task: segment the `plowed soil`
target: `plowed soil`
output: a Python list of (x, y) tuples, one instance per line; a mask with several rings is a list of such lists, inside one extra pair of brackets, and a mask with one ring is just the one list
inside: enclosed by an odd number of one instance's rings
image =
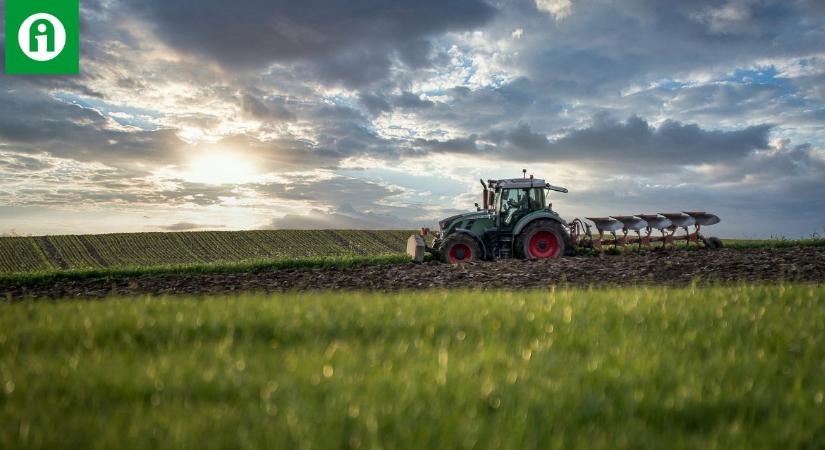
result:
[(539, 288), (553, 285), (594, 286), (640, 285), (647, 284), (684, 285), (696, 281), (702, 283), (725, 282), (770, 282), (774, 281), (825, 282), (825, 246), (770, 249), (730, 249), (714, 251), (677, 251), (636, 254), (567, 257), (553, 260), (530, 261), (512, 260), (473, 263), (457, 266), (435, 263), (371, 266), (337, 269), (302, 269), (244, 273), (218, 274), (174, 275), (114, 279), (110, 278), (56, 281), (31, 284), (0, 283), (0, 291), (5, 299), (38, 298), (96, 298), (114, 295), (151, 295), (226, 293), (245, 291), (266, 292), (296, 290), (352, 289), (393, 291), (432, 288)]

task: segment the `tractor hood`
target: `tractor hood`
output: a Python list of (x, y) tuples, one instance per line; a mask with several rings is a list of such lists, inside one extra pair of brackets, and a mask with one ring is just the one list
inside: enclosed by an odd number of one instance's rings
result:
[(465, 213), (449, 217), (442, 220), (439, 223), (440, 230), (443, 231), (447, 230), (454, 222), (462, 220), (470, 220), (475, 219), (490, 218), (490, 213), (482, 211), (475, 212)]

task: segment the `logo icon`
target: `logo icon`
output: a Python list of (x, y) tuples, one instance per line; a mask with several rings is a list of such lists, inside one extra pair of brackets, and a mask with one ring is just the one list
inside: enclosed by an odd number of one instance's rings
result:
[(79, 0), (6, 0), (5, 37), (6, 49), (5, 74), (79, 74)]
[(30, 58), (36, 61), (50, 61), (59, 55), (65, 47), (66, 39), (66, 32), (64, 26), (57, 18), (50, 14), (44, 13), (38, 13), (27, 18), (22, 24), (18, 33), (18, 42), (23, 53)]

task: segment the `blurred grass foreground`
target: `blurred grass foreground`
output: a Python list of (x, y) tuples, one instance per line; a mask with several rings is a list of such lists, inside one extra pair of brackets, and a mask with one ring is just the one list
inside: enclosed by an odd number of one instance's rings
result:
[(710, 288), (641, 288), (512, 292), (432, 291), (412, 293), (310, 293), (230, 297), (117, 299), (92, 301), (0, 303), (0, 449), (47, 448), (358, 449), (724, 448), (825, 448), (825, 287), (804, 285), (748, 286)]

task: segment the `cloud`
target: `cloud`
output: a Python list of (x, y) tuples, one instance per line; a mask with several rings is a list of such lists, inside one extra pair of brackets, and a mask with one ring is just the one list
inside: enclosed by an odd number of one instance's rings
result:
[(155, 130), (123, 129), (96, 110), (62, 102), (33, 89), (22, 88), (18, 90), (0, 90), (0, 140), (10, 147), (21, 152), (39, 153), (46, 152), (55, 156), (70, 158), (80, 161), (94, 161), (126, 165), (167, 160), (182, 143), (173, 131), (164, 129)]
[(217, 225), (201, 224), (186, 222), (179, 222), (172, 224), (158, 227), (167, 231), (187, 231), (205, 229), (225, 228), (225, 225)]
[(476, 154), (493, 158), (527, 162), (579, 162), (601, 166), (612, 166), (621, 165), (622, 171), (634, 166), (640, 171), (650, 167), (697, 165), (721, 162), (735, 162), (757, 151), (770, 148), (769, 137), (772, 125), (759, 125), (728, 131), (703, 129), (695, 124), (685, 124), (669, 120), (656, 127), (651, 125), (645, 120), (635, 116), (621, 122), (602, 114), (593, 118), (593, 123), (588, 127), (570, 130), (561, 137), (551, 140), (545, 134), (534, 131), (529, 124), (523, 123), (508, 130), (495, 130), (482, 135), (475, 135), (443, 141), (418, 139), (414, 144), (419, 151), (441, 153)]
[(572, 13), (572, 0), (535, 0), (535, 4), (538, 9), (548, 13), (558, 20), (562, 19), (568, 16)]
[(380, 209), (388, 197), (403, 194), (401, 188), (355, 178), (339, 176), (332, 176), (327, 173), (322, 173), (317, 175), (291, 176), (284, 182), (259, 184), (251, 186), (258, 192), (277, 199), (301, 201), (316, 207), (333, 207), (348, 204), (363, 210), (373, 210)]
[(356, 211), (351, 205), (343, 205), (330, 211), (312, 210), (304, 215), (288, 215), (282, 218), (274, 219), (270, 224), (273, 229), (351, 229), (368, 230), (397, 229), (408, 230), (417, 228), (420, 222), (403, 219), (390, 215)]
[(816, 55), (822, 52), (820, 25), (825, 17), (822, 8), (813, 9), (806, 1), (734, 1), (722, 3), (713, 1), (673, 2), (664, 7), (662, 3), (645, 0), (630, 0), (622, 2), (590, 1), (575, 2), (571, 13), (558, 23), (550, 16), (552, 24), (526, 20), (530, 10), (514, 11), (512, 21), (524, 28), (524, 37), (519, 40), (519, 54), (514, 61), (545, 95), (578, 100), (615, 95), (631, 83), (647, 84), (666, 77), (687, 78), (749, 66), (758, 60)]
[(427, 100), (422, 100), (419, 96), (409, 92), (403, 92), (402, 94), (394, 98), (393, 104), (398, 107), (408, 109), (423, 109), (432, 108), (435, 104), (434, 102)]
[(375, 115), (384, 112), (389, 112), (392, 108), (389, 102), (381, 95), (373, 93), (365, 93), (361, 92), (359, 96), (359, 100), (363, 106), (370, 114)]
[(706, 168), (705, 173), (708, 180), (717, 183), (738, 183), (759, 188), (769, 186), (778, 186), (784, 184), (794, 184), (800, 182), (825, 185), (825, 160), (817, 157), (815, 148), (810, 144), (793, 145), (789, 140), (781, 140), (773, 145), (768, 150), (756, 152), (738, 161), (727, 164), (720, 164)]
[(180, 0), (127, 1), (134, 12), (153, 25), (157, 34), (170, 46), (182, 52), (196, 54), (217, 62), (230, 71), (252, 68), (262, 68), (273, 62), (307, 62), (316, 67), (319, 74), (332, 82), (336, 80), (352, 85), (361, 85), (387, 76), (390, 59), (396, 54), (408, 65), (419, 66), (427, 59), (428, 39), (449, 31), (469, 30), (487, 23), (495, 14), (495, 8), (480, 0), (457, 0), (446, 2), (427, 0), (406, 3), (402, 6), (392, 0), (372, 0), (368, 2), (355, 2), (348, 0), (323, 0), (309, 5), (291, 1), (243, 0), (229, 4), (221, 0), (201, 0), (194, 7), (191, 2)]
[(10, 174), (29, 174), (33, 172), (41, 171), (53, 167), (53, 165), (47, 161), (38, 158), (20, 154), (0, 152), (0, 171)]
[(592, 126), (571, 132), (560, 139), (550, 142), (542, 149), (542, 139), (525, 125), (505, 135), (505, 139), (516, 149), (526, 152), (537, 149), (537, 156), (572, 160), (622, 162), (626, 164), (653, 165), (690, 165), (711, 163), (721, 161), (734, 161), (748, 155), (757, 150), (769, 148), (768, 140), (772, 125), (758, 125), (731, 131), (705, 130), (694, 124), (685, 124), (669, 120), (656, 127), (651, 126), (646, 120), (633, 116), (622, 123), (603, 116), (597, 116)]
[(285, 121), (287, 122), (295, 120), (295, 115), (289, 111), (285, 104), (284, 99), (275, 97), (271, 98), (266, 98), (262, 100), (248, 92), (241, 95), (241, 109), (246, 113), (253, 118), (265, 121)]

